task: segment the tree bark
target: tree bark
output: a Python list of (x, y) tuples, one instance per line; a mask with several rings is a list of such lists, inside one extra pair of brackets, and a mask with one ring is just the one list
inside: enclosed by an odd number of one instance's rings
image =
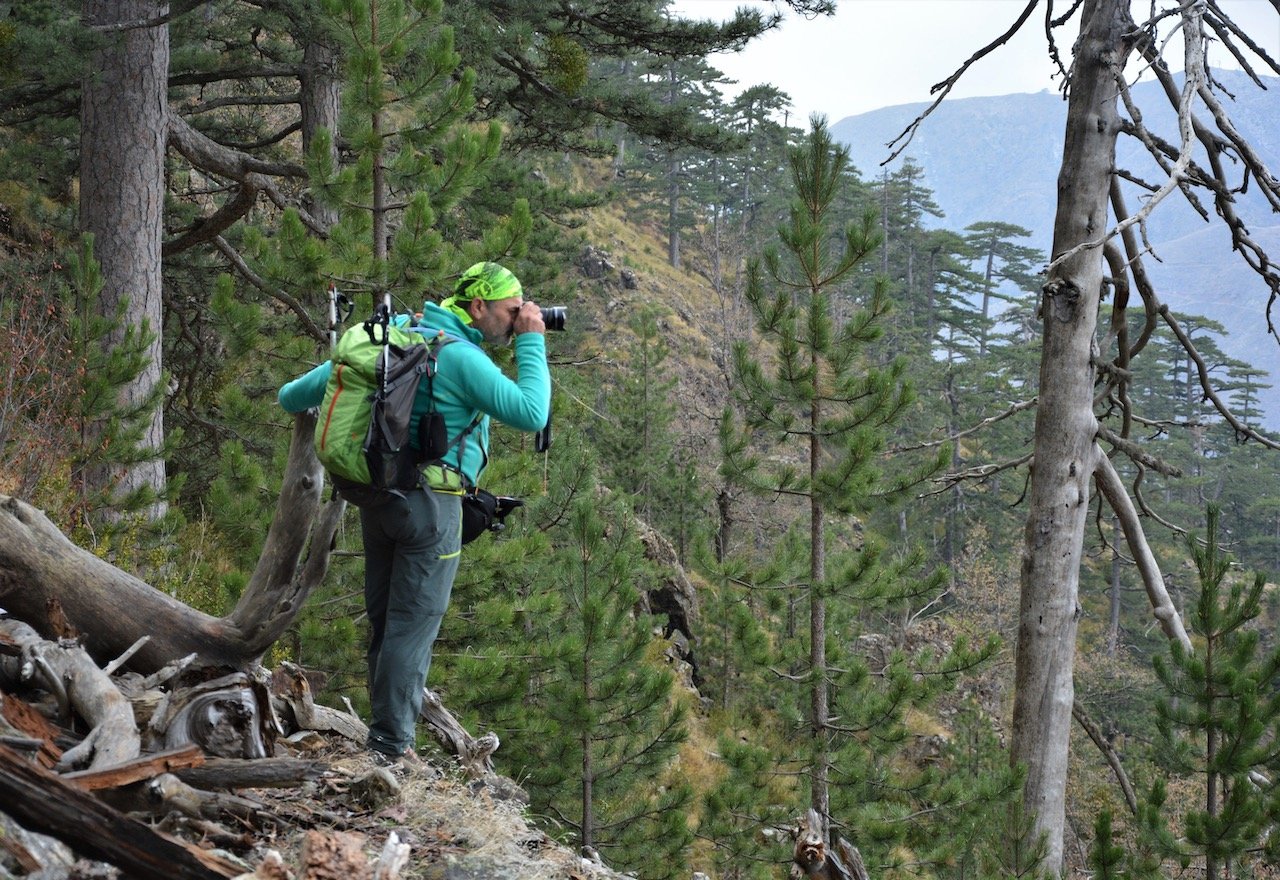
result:
[[(164, 165), (167, 124), (168, 25), (161, 26), (134, 28), (105, 35), (84, 85), (81, 109), (80, 175), (80, 225), (83, 232), (92, 233), (104, 283), (97, 306), (100, 314), (111, 319), (122, 301), (129, 302), (124, 325), (114, 329), (107, 340), (110, 346), (122, 341), (126, 328), (148, 325), (154, 337), (148, 349), (149, 361), (140, 374), (119, 390), (119, 404), (128, 410), (150, 400), (162, 378), (162, 306), (161, 245), (165, 188)], [(125, 466), (92, 468), (85, 474), (86, 490), (116, 498), (143, 487), (150, 487), (158, 498), (147, 513), (153, 518), (164, 514), (165, 464), (159, 454), (164, 438), (162, 407), (156, 405), (141, 446), (158, 452), (154, 458)], [(84, 20), (91, 25), (107, 25), (158, 18), (168, 8), (167, 0), (84, 0)], [(102, 432), (102, 426), (89, 426), (89, 444)]]
[[(337, 138), (340, 103), (339, 59), (336, 49), (316, 33), (306, 37), (301, 85), (301, 128), (304, 156), (309, 156), (320, 130), (326, 130), (329, 135), (329, 160), (336, 170), (339, 158)], [(312, 197), (304, 201), (309, 211), (324, 228), (330, 228), (338, 222), (338, 210), (323, 200)]]
[(1041, 302), (1043, 340), (1029, 510), (1024, 540), (1011, 750), (1011, 761), (1027, 768), (1022, 807), (1034, 816), (1033, 834), (1044, 835), (1047, 847), (1043, 869), (1052, 877), (1062, 873), (1066, 783), (1071, 720), (1079, 570), (1091, 483), (1098, 460), (1093, 399), (1095, 327), (1103, 274), (1101, 240), (1108, 224), (1108, 196), (1119, 124), (1114, 70), (1121, 69), (1129, 49), (1123, 38), (1133, 25), (1123, 0), (1089, 0), (1082, 9), (1081, 33), (1075, 49), (1054, 231), (1053, 256)]
[[(47, 636), (52, 632), (46, 600), (57, 597), (69, 623), (84, 634), (86, 649), (101, 663), (112, 659), (131, 647), (142, 634), (152, 636), (130, 660), (130, 667), (145, 674), (192, 653), (204, 665), (243, 669), (257, 661), (291, 623), (311, 590), (321, 581), (327, 568), (332, 541), (345, 506), (339, 501), (320, 507), (324, 475), (313, 450), (314, 412), (297, 416), (278, 506), (257, 567), (236, 608), (224, 619), (202, 614), (73, 544), (38, 510), (18, 500), (0, 496), (0, 605)], [(309, 541), (309, 552), (299, 565)]]

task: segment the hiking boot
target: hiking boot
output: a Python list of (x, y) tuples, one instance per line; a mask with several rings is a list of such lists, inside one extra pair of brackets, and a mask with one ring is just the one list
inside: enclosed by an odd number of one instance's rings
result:
[(379, 766), (411, 772), (422, 772), (429, 766), (416, 753), (412, 747), (406, 747), (404, 751), (398, 755), (391, 754), (375, 749), (370, 749), (369, 752), (375, 764)]

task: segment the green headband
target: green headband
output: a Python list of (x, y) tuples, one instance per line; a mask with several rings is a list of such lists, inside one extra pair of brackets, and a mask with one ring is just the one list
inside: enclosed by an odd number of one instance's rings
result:
[(453, 314), (466, 326), (473, 322), (464, 304), (474, 299), (493, 301), (511, 298), (522, 295), (522, 284), (511, 271), (499, 264), (492, 262), (481, 262), (473, 265), (463, 272), (455, 286), (453, 295), (443, 300), (439, 305)]
[(465, 301), (477, 298), (488, 301), (502, 300), (522, 295), (522, 287), (520, 281), (510, 270), (499, 264), (492, 262), (481, 262), (473, 265), (463, 272), (455, 286), (453, 300), (458, 301)]

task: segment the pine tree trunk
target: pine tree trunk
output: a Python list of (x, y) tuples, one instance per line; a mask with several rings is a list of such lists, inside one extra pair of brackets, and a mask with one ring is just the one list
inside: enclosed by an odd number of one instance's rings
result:
[(678, 205), (679, 201), (679, 184), (680, 160), (673, 152), (670, 158), (668, 192), (668, 253), (669, 265), (675, 268), (681, 268), (680, 236), (678, 223), (679, 217)]
[[(1094, 369), (1091, 357), (1102, 278), (1102, 249), (1088, 246), (1052, 267), (1041, 301), (1043, 341), (1029, 511), (1022, 562), (1020, 616), (1016, 658), (1011, 760), (1027, 769), (1022, 805), (1034, 818), (1034, 834), (1044, 834), (1048, 851), (1042, 868), (1051, 876), (1061, 875), (1073, 685), (1079, 569), (1092, 477), (1098, 459), (1094, 437), (1097, 429), (1092, 403)], [(1117, 93), (1111, 65), (1122, 66), (1128, 48), (1122, 38), (1132, 23), (1123, 0), (1089, 0), (1082, 10), (1082, 32), (1075, 49), (1053, 242), (1055, 258), (1083, 244), (1101, 239), (1108, 225), (1108, 194), (1118, 128)]]
[[(140, 374), (120, 389), (118, 403), (127, 411), (149, 400), (161, 381), (163, 319), (161, 265), (162, 226), (165, 189), (164, 162), (168, 127), (167, 88), (169, 37), (167, 25), (126, 29), (105, 35), (85, 81), (81, 106), (80, 179), (80, 228), (93, 236), (104, 283), (97, 308), (103, 316), (113, 317), (122, 300), (128, 303), (125, 320), (108, 335), (107, 344), (113, 347), (124, 338), (126, 328), (147, 325), (155, 337), (148, 350), (149, 362)], [(116, 499), (142, 487), (150, 487), (161, 500), (166, 488), (165, 462), (158, 456), (132, 465), (91, 467), (84, 476), (88, 494), (105, 493)], [(84, 0), (83, 15), (85, 23), (105, 25), (156, 18), (168, 9), (167, 0)], [(142, 447), (159, 451), (164, 439), (162, 407), (156, 405)], [(89, 425), (86, 447), (91, 449), (102, 435), (104, 425)], [(160, 499), (147, 512), (152, 519), (161, 516), (167, 507)]]
[[(335, 168), (339, 157), (337, 142), (341, 92), (340, 87), (338, 53), (334, 47), (313, 34), (305, 43), (300, 97), (302, 142), (304, 155), (309, 155), (319, 131), (323, 129), (330, 133), (329, 157)], [(308, 211), (328, 230), (338, 222), (337, 208), (310, 199), (307, 204)]]
[[(811, 496), (811, 535), (810, 608), (810, 660), (813, 763), (811, 770), (811, 807), (816, 810), (825, 828), (830, 816), (828, 729), (830, 721), (826, 653), (826, 606), (823, 590), (825, 579), (825, 528), (824, 509), (817, 497)], [(810, 478), (812, 486), (820, 469), (823, 458), (820, 436), (822, 418), (817, 385), (821, 367), (816, 352), (811, 355), (810, 367), (814, 376), (814, 400), (810, 413)]]

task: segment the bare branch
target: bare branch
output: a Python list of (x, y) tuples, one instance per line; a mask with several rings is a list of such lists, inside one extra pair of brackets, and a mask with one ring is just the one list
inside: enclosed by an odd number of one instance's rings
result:
[(1252, 439), (1270, 449), (1280, 450), (1280, 444), (1241, 422), (1230, 410), (1213, 389), (1207, 366), (1196, 348), (1194, 343), (1169, 312), (1168, 306), (1162, 304), (1159, 308), (1160, 314), (1176, 335), (1184, 350), (1196, 365), (1199, 384), (1206, 399), (1210, 401), (1221, 416), (1234, 430), (1238, 439)]
[[(1280, 65), (1227, 15), (1223, 13), (1215, 0), (1208, 0), (1208, 5), (1213, 14), (1208, 17), (1209, 23), (1224, 45), (1236, 59), (1243, 69), (1258, 86), (1265, 88), (1260, 79), (1235, 43), (1236, 39), (1242, 43), (1256, 56), (1262, 59), (1273, 72), (1280, 75)], [(1276, 7), (1275, 0), (1271, 4)]]
[(1117, 780), (1131, 813), (1137, 815), (1138, 805), (1136, 795), (1124, 769), (1119, 756), (1098, 727), (1091, 719), (1080, 701), (1076, 698), (1072, 707), (1072, 715), (1103, 755)]
[(200, 244), (211, 241), (248, 213), (256, 203), (258, 194), (266, 180), (261, 174), (251, 173), (245, 175), (240, 187), (233, 198), (224, 203), (214, 214), (206, 218), (199, 218), (189, 230), (177, 238), (162, 244), (162, 256), (166, 258)]
[(305, 179), (308, 175), (306, 169), (293, 163), (276, 163), (263, 161), (249, 154), (232, 149), (218, 143), (197, 130), (179, 115), (170, 113), (169, 142), (196, 167), (203, 171), (246, 183), (252, 173), (259, 176), (252, 180), (257, 191), (262, 191), (278, 208), (292, 207), (310, 231), (321, 238), (326, 238), (328, 234), (326, 227), (298, 205), (289, 202), (268, 177), (285, 177)]
[(169, 138), (171, 144), (194, 165), (202, 170), (240, 181), (247, 173), (254, 172), (277, 177), (308, 178), (307, 170), (301, 165), (285, 162), (268, 162), (243, 152), (235, 150), (218, 143), (193, 127), (181, 115), (170, 113)]
[(1168, 638), (1178, 641), (1188, 652), (1192, 650), (1191, 642), (1177, 610), (1171, 600), (1158, 565), (1149, 546), (1137, 512), (1115, 468), (1105, 455), (1098, 454), (1094, 473), (1095, 483), (1115, 513), (1141, 576), (1156, 619)]
[[(1199, 25), (1201, 13), (1197, 4), (1190, 4), (1183, 9), (1186, 53), (1186, 66), (1185, 83), (1177, 105), (1180, 140), (1180, 150), (1176, 161), (1170, 169), (1168, 178), (1158, 191), (1150, 197), (1138, 212), (1119, 221), (1100, 240), (1084, 242), (1057, 256), (1047, 268), (1051, 271), (1071, 257), (1082, 251), (1099, 247), (1131, 226), (1144, 222), (1158, 204), (1175, 189), (1181, 186), (1191, 162), (1194, 129), (1191, 109), (1193, 96), (1204, 86), (1204, 62), (1202, 41), (1193, 37), (1201, 34), (1202, 29)], [(1113, 70), (1122, 95), (1128, 89), (1121, 69)], [(1193, 31), (1190, 22), (1197, 25)]]
[(949, 473), (931, 480), (931, 482), (940, 484), (940, 488), (919, 494), (917, 498), (924, 498), (945, 493), (958, 483), (971, 480), (984, 479), (1002, 471), (1015, 469), (1031, 461), (1033, 456), (1031, 452), (1021, 457), (1003, 462), (977, 466), (966, 470)]
[(1142, 483), (1145, 477), (1145, 467), (1139, 462), (1134, 462), (1137, 470), (1133, 485), (1133, 497), (1142, 514), (1177, 535), (1185, 535), (1187, 530), (1164, 519), (1147, 503), (1142, 491)]
[(1117, 435), (1105, 427), (1099, 426), (1098, 431), (1098, 437), (1123, 452), (1126, 456), (1148, 468), (1169, 477), (1180, 477), (1184, 474), (1180, 469), (1150, 454), (1140, 445), (1129, 439)]
[[(1013, 25), (1002, 35), (970, 56), (960, 67), (948, 77), (930, 88), (930, 94), (937, 94), (935, 100), (901, 133), (894, 139), (885, 145), (893, 150), (889, 157), (879, 164), (883, 166), (890, 162), (902, 153), (910, 143), (923, 121), (937, 108), (968, 69), (975, 63), (1009, 41), (1022, 27), (1040, 0), (1030, 0)], [(900, 145), (894, 149), (895, 144)]]
[(942, 445), (973, 434), (987, 427), (1035, 406), (1038, 398), (1033, 398), (1015, 403), (1003, 412), (987, 418), (964, 430), (950, 434), (946, 437), (941, 439), (912, 445), (896, 446), (889, 453), (894, 454), (938, 447)]
[(207, 100), (192, 106), (183, 108), (184, 114), (191, 115), (208, 112), (222, 107), (233, 106), (261, 106), (298, 104), (300, 100), (300, 94), (296, 92), (286, 95), (228, 95)]
[(284, 78), (295, 79), (301, 76), (304, 72), (301, 66), (296, 64), (278, 64), (274, 65), (236, 68), (209, 71), (191, 71), (169, 75), (168, 86), (200, 85), (231, 80), (241, 80), (263, 78)]

